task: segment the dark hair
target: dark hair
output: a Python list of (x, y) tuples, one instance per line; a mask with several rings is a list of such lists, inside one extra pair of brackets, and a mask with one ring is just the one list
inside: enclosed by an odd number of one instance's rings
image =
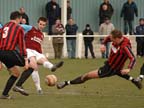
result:
[(140, 18), (139, 21), (144, 21), (144, 18)]
[(119, 30), (116, 29), (112, 31), (111, 34), (113, 38), (121, 38), (122, 36), (122, 32)]
[(14, 20), (21, 17), (21, 15), (19, 11), (15, 11), (11, 13), (10, 16), (10, 20)]
[(47, 18), (43, 17), (39, 17), (39, 18), (37, 22), (40, 23), (38, 22), (42, 21), (47, 23)]

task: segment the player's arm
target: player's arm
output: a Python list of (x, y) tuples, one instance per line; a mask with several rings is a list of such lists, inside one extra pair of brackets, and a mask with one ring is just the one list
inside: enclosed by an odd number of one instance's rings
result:
[(106, 36), (102, 42), (101, 47), (100, 45), (100, 50), (103, 54), (105, 52), (106, 48), (106, 46), (105, 45), (109, 42), (111, 42), (110, 36), (107, 36), (107, 38)]
[(26, 33), (32, 29), (32, 26), (31, 25), (21, 24), (20, 25), (23, 29), (25, 33)]
[(129, 66), (128, 64), (128, 69), (124, 69), (120, 72), (123, 74), (126, 74), (130, 72), (130, 71), (134, 66), (136, 62), (136, 59), (130, 47), (128, 46), (127, 46), (123, 48), (125, 53), (128, 57), (130, 61)]

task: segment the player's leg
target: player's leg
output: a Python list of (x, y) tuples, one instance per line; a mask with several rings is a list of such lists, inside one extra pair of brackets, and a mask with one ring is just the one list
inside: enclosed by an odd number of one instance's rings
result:
[(99, 78), (98, 70), (93, 70), (95, 71), (91, 71), (74, 79), (72, 80), (62, 82), (57, 84), (57, 88), (60, 89), (61, 89), (68, 85), (81, 84), (91, 79)]
[(37, 54), (36, 58), (37, 56), (37, 62), (38, 64), (42, 64), (44, 67), (50, 69), (53, 73), (55, 71), (62, 66), (64, 62), (62, 61), (59, 62), (55, 64), (53, 64), (49, 61), (47, 59), (43, 54)]
[(9, 96), (9, 92), (16, 81), (20, 74), (18, 68), (15, 66), (9, 69), (9, 70), (11, 73), (11, 75), (7, 81), (7, 82), (4, 89), (2, 93), (2, 96), (0, 98), (3, 99), (8, 99), (12, 98)]
[(34, 56), (29, 58), (30, 60), (30, 64), (32, 68), (33, 66), (34, 70), (32, 73), (32, 78), (35, 85), (36, 89), (38, 93), (38, 94), (42, 94), (42, 89), (40, 85), (40, 79), (38, 71), (38, 67), (37, 62), (35, 57)]
[(141, 82), (135, 79), (131, 76), (127, 74), (125, 75), (120, 74), (122, 73), (117, 73), (118, 77), (119, 75), (120, 77), (130, 81), (139, 89), (143, 88), (142, 87), (142, 86)]

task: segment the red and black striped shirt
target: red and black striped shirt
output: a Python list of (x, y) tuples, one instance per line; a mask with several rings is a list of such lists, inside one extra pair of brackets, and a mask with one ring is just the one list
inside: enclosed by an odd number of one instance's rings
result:
[(5, 23), (4, 28), (3, 26), (1, 33), (2, 31), (0, 38), (0, 50), (19, 50), (20, 54), (23, 56), (27, 56), (25, 44), (24, 39), (24, 32), (22, 28), (17, 24), (13, 22), (10, 22), (6, 24)]
[[(128, 58), (130, 59), (130, 62), (128, 66), (129, 69), (132, 69), (136, 62), (135, 56), (134, 55), (131, 49), (131, 44), (129, 39), (125, 37), (124, 36), (122, 42), (118, 45), (117, 45), (113, 43), (112, 44), (110, 55), (108, 59), (108, 62), (112, 69), (119, 70), (121, 70), (124, 66), (125, 63)], [(108, 37), (104, 40), (104, 44), (106, 44), (106, 43), (111, 41), (110, 38), (111, 37)]]

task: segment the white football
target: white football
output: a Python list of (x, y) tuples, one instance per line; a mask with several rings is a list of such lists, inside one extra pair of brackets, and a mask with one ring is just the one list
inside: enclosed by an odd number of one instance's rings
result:
[(45, 83), (49, 86), (55, 86), (57, 81), (57, 77), (56, 76), (52, 74), (53, 75), (47, 75), (45, 79)]

